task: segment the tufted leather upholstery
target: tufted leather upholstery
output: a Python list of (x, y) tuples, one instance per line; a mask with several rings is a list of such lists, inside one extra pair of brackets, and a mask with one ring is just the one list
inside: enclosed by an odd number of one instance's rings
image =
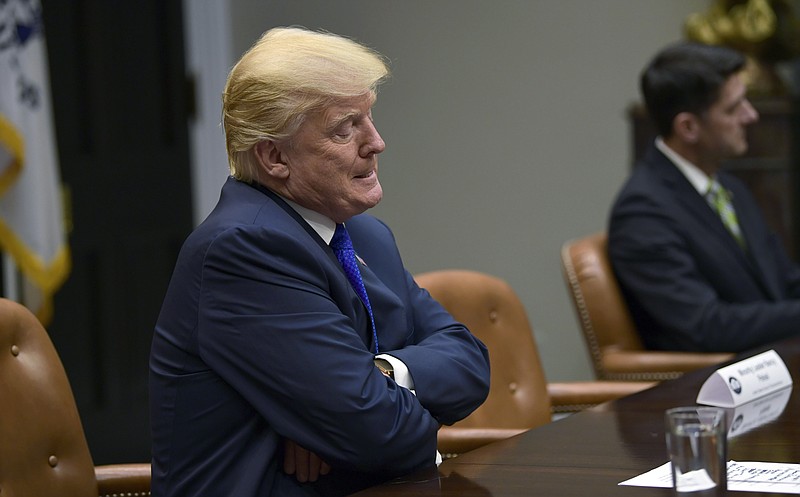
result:
[(645, 350), (638, 334), (611, 267), (607, 252), (607, 234), (602, 232), (565, 243), (562, 248), (561, 255), (563, 273), (584, 334), (597, 378), (608, 380), (638, 380), (657, 381), (678, 377), (686, 371), (720, 363), (734, 356), (726, 353), (695, 353)]
[(494, 441), (510, 437), (551, 421), (553, 411), (571, 412), (647, 388), (650, 383), (586, 382), (547, 384), (530, 324), (524, 306), (513, 289), (504, 281), (491, 275), (465, 270), (443, 270), (416, 275), (415, 279), (459, 321), (466, 325), (472, 333), (483, 341), (489, 350), (491, 371), (490, 391), (487, 400), (467, 418), (451, 426), (444, 426), (439, 431), (438, 448), (446, 457), (455, 455)]
[(34, 315), (21, 305), (6, 299), (0, 299), (0, 397), (2, 404), (0, 411), (0, 493), (3, 497), (52, 496), (84, 497), (103, 495), (141, 496), (150, 494), (150, 464), (141, 464), (102, 466), (95, 468), (91, 458), (69, 382), (59, 358), (47, 333)]

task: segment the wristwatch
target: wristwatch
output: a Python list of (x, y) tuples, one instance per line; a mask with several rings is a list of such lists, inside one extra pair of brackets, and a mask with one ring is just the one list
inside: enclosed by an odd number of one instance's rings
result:
[(382, 374), (394, 380), (394, 371), (393, 367), (389, 361), (382, 359), (377, 358), (373, 360), (375, 364)]

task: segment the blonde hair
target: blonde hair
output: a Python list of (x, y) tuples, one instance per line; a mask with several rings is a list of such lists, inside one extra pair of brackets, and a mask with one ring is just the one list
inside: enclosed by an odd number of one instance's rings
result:
[(320, 109), (337, 99), (377, 93), (377, 86), (389, 76), (388, 64), (380, 54), (352, 40), (330, 33), (312, 31), (302, 28), (290, 27), (270, 29), (244, 54), (229, 73), (222, 99), (222, 119), (231, 174), (238, 179), (250, 182), (257, 177), (257, 164), (253, 151), (255, 145), (264, 140), (281, 141), (292, 137), (309, 113)]

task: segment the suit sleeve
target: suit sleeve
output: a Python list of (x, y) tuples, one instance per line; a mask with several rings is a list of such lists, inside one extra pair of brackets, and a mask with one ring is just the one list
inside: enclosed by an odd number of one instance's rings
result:
[(464, 325), (458, 322), (431, 297), (427, 291), (418, 287), (411, 276), (407, 273), (407, 283), (411, 293), (414, 311), (414, 325), (413, 344), (398, 350), (388, 352), (402, 360), (406, 364), (413, 379), (417, 396), (422, 404), (441, 423), (449, 425), (466, 417), (485, 400), (488, 393), (489, 367), (488, 353), (484, 345), (468, 331)]
[(370, 216), (362, 215), (348, 222), (348, 229), (352, 229), (357, 251), (367, 260), (370, 268), (405, 301), (408, 318), (405, 340), (401, 343), (395, 343), (382, 351), (399, 359), (405, 363), (413, 379), (416, 394), (420, 402), (440, 423), (451, 424), (464, 418), (482, 403), (488, 394), (490, 373), (488, 353), (483, 343), (478, 339), (461, 323), (457, 321), (425, 290), (418, 287), (411, 274), (405, 269), (391, 230), (380, 221)]
[(374, 366), (372, 352), (367, 350), (349, 319), (336, 304), (318, 247), (301, 243), (291, 237), (253, 227), (231, 229), (216, 238), (205, 256), (198, 322), (198, 342), (202, 359), (228, 383), (280, 434), (318, 454), (335, 468), (401, 474), (434, 461), (438, 422), (413, 394), (382, 375)]
[(793, 299), (800, 299), (800, 267), (794, 261), (790, 259), (777, 235), (773, 234), (770, 238), (769, 242), (773, 257), (779, 273), (784, 279), (788, 298)]

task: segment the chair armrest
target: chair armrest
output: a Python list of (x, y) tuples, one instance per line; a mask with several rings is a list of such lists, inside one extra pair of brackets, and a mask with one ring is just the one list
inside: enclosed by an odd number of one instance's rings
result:
[(658, 382), (609, 381), (588, 381), (580, 382), (548, 383), (547, 388), (551, 401), (553, 413), (576, 412), (612, 400), (639, 392), (655, 385)]
[(100, 497), (125, 495), (131, 497), (138, 496), (147, 496), (151, 495), (150, 491), (151, 483), (151, 465), (148, 463), (136, 463), (134, 464), (126, 464), (104, 465), (95, 467), (95, 472), (98, 485), (98, 492)]
[(492, 442), (503, 440), (527, 431), (529, 429), (523, 428), (471, 428), (452, 426), (442, 426), (438, 432), (438, 440), (437, 447), (439, 451), (445, 459), (477, 448)]
[(731, 353), (705, 353), (666, 351), (606, 351), (603, 355), (603, 365), (607, 373), (607, 379), (657, 381), (675, 378), (686, 372), (693, 370), (718, 364), (729, 360), (735, 356)]

